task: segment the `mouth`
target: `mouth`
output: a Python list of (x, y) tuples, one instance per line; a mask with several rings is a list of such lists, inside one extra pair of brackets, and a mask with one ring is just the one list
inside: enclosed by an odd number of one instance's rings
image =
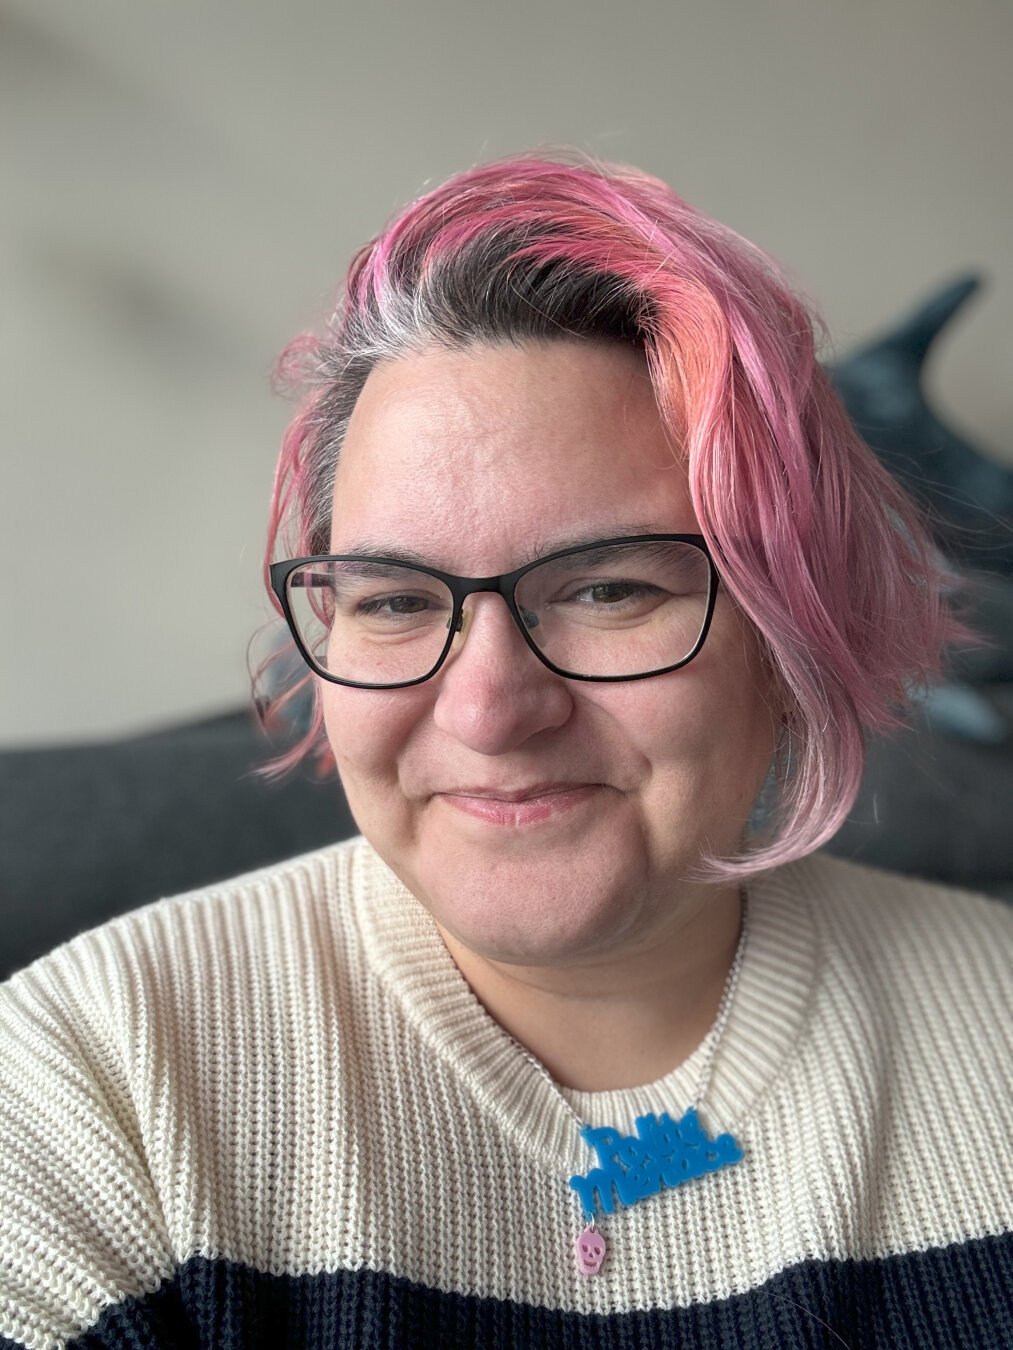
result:
[(494, 825), (513, 826), (531, 825), (574, 810), (592, 799), (604, 786), (599, 783), (550, 783), (517, 788), (466, 787), (438, 793), (437, 797), (454, 810)]

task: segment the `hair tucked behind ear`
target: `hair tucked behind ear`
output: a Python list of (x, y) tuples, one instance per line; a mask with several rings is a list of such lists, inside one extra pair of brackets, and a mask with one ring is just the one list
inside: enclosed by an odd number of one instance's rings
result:
[[(864, 734), (897, 724), (915, 691), (939, 671), (944, 643), (962, 631), (944, 601), (953, 579), (941, 565), (916, 508), (855, 433), (816, 358), (813, 318), (771, 259), (738, 235), (687, 205), (662, 182), (632, 168), (520, 156), (461, 173), (405, 209), (353, 261), (333, 318), (321, 336), (302, 336), (282, 355), (282, 376), (306, 392), (282, 444), (272, 504), (267, 557), (326, 552), (337, 459), (355, 401), (375, 364), (430, 347), (575, 338), (606, 340), (643, 349), (661, 414), (686, 461), (695, 510), (728, 590), (757, 631), (777, 689), (781, 740), (774, 765), (766, 834), (737, 859), (708, 859), (704, 870), (711, 879), (741, 877), (802, 856), (826, 841), (841, 825), (855, 799), (864, 763)], [(274, 766), (282, 770), (309, 753), (328, 759), (318, 703), (306, 736)], [(292, 697), (311, 677), (305, 674), (282, 697)]]

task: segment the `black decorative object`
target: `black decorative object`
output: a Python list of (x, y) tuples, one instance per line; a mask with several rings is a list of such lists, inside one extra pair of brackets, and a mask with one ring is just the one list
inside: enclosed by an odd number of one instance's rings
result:
[(929, 509), (941, 548), (966, 578), (963, 598), (970, 623), (986, 642), (952, 652), (951, 681), (930, 691), (914, 727), (870, 742), (863, 787), (848, 820), (828, 850), (892, 869), (1013, 896), (1013, 837), (1007, 827), (1013, 802), (1013, 471), (989, 459), (936, 416), (923, 393), (925, 361), (939, 333), (981, 285), (979, 277), (969, 276), (941, 288), (886, 336), (866, 344), (829, 371), (856, 426), (892, 473)]
[(943, 287), (894, 329), (828, 369), (854, 424), (887, 467), (932, 513), (943, 548), (960, 565), (1013, 575), (1013, 471), (987, 458), (935, 415), (924, 394), (923, 377), (926, 359), (939, 333), (981, 285), (978, 276), (968, 276)]

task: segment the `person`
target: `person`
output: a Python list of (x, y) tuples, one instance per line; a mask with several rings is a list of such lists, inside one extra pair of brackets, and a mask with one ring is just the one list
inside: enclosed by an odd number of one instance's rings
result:
[(303, 392), (282, 447), (270, 520), (267, 582), (306, 665), (275, 708), (312, 690), (312, 718), (277, 769), (306, 757), (337, 770), (362, 837), (132, 913), (78, 939), (11, 979), (0, 997), (0, 1327), (7, 1346), (788, 1346), (993, 1347), (1013, 1345), (1007, 1018), (1011, 917), (999, 903), (832, 859), (819, 851), (847, 814), (861, 776), (864, 734), (895, 724), (960, 627), (947, 601), (952, 585), (913, 506), (852, 431), (817, 361), (813, 317), (767, 256), (639, 170), (528, 154), (463, 172), (410, 205), (355, 257), (331, 322), (289, 348), (282, 370)]

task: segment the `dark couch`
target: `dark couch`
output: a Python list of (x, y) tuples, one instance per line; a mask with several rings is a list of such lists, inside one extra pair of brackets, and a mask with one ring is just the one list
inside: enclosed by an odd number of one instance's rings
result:
[(248, 713), (236, 712), (154, 734), (100, 744), (1, 753), (0, 762), (0, 978), (69, 937), (135, 905), (246, 871), (356, 833), (339, 785), (315, 782), (304, 772), (272, 785), (253, 774), (270, 750)]
[[(144, 902), (213, 882), (354, 834), (356, 830), (339, 785), (297, 773), (280, 783), (267, 783), (252, 772), (270, 750), (248, 713), (238, 712), (154, 734), (102, 744), (0, 753), (0, 913), (2, 920), (0, 979), (79, 931)], [(1008, 744), (984, 745), (945, 735), (927, 725), (871, 746), (864, 788), (850, 819), (831, 846), (831, 852), (1001, 895), (1013, 889), (1013, 832), (1009, 826), (1013, 787), (1013, 750)]]

